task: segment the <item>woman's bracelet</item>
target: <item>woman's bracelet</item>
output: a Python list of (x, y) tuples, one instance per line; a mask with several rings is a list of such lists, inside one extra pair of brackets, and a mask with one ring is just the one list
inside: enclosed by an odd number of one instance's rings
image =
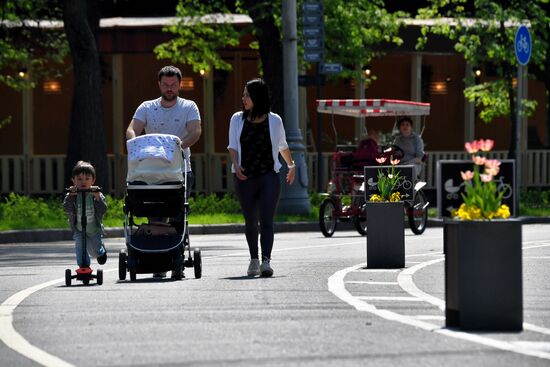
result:
[(294, 167), (296, 166), (294, 161), (293, 160), (291, 165), (289, 165), (287, 164), (288, 169), (296, 168)]

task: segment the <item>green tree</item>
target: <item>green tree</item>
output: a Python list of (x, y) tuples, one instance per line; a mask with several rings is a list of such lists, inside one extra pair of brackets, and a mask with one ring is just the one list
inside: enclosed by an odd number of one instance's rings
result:
[(388, 13), (385, 9), (384, 0), (373, 0), (369, 1), (355, 0), (344, 1), (340, 0), (324, 0), (325, 16), (325, 31), (326, 37), (325, 41), (326, 47), (325, 62), (335, 62), (350, 66), (339, 76), (344, 77), (359, 77), (366, 78), (367, 83), (374, 79), (374, 75), (368, 78), (353, 66), (357, 65), (364, 66), (370, 64), (373, 59), (384, 55), (383, 46), (392, 45), (400, 45), (404, 42), (398, 35), (399, 30), (403, 23), (401, 19), (407, 14), (403, 12)]
[[(224, 46), (238, 44), (239, 37), (245, 32), (250, 32), (256, 37), (261, 63), (260, 75), (265, 79), (271, 90), (273, 111), (283, 115), (283, 80), (281, 1), (233, 0), (224, 0), (211, 1), (206, 5), (190, 0), (180, 0), (177, 10), (178, 22), (164, 29), (176, 35), (175, 39), (158, 46), (155, 50), (158, 56), (193, 66), (194, 70), (226, 69), (230, 66), (224, 62), (217, 53)], [(361, 0), (324, 0), (326, 62), (337, 62), (352, 66), (342, 73), (342, 77), (359, 76), (354, 66), (358, 64), (366, 65), (375, 57), (382, 56), (381, 45), (387, 43), (401, 44), (402, 40), (397, 35), (400, 25), (399, 18), (403, 13), (390, 14), (384, 8), (384, 0), (365, 1)], [(233, 12), (249, 15), (253, 23), (251, 27), (243, 29), (241, 34), (232, 27), (212, 20), (224, 19), (221, 15)], [(299, 27), (301, 22), (301, 5), (304, 1), (298, 0), (297, 5)], [(301, 41), (298, 46), (301, 54)], [(209, 15), (217, 12), (216, 16)]]
[[(108, 181), (108, 175), (105, 139), (102, 122), (101, 87), (101, 70), (96, 38), (99, 31), (99, 16), (98, 0), (7, 0), (0, 3), (0, 68), (0, 82), (16, 90), (35, 87), (38, 80), (47, 76), (59, 76), (63, 70), (55, 65), (64, 63), (69, 51), (72, 59), (72, 68), (75, 76), (68, 142), (68, 147), (65, 171), (68, 180), (72, 168), (77, 161), (82, 159), (91, 161), (96, 167), (99, 185), (106, 186)], [(24, 79), (19, 76), (19, 70), (27, 70)]]
[[(417, 47), (422, 48), (427, 41), (429, 34), (442, 35), (455, 42), (455, 50), (463, 55), (466, 61), (473, 65), (484, 65), (492, 70), (496, 76), (494, 80), (475, 85), (473, 75), (468, 77), (467, 86), (464, 91), (465, 97), (481, 109), (480, 118), (487, 123), (500, 116), (508, 116), (511, 122), (512, 130), (509, 155), (514, 158), (517, 147), (515, 138), (516, 128), (516, 98), (512, 79), (517, 75), (517, 62), (514, 49), (515, 31), (520, 24), (528, 24), (532, 37), (532, 55), (529, 64), (544, 69), (548, 43), (548, 24), (550, 20), (547, 13), (548, 0), (527, 0), (523, 1), (509, 0), (494, 1), (488, 0), (430, 0), (431, 6), (418, 10), (418, 18), (436, 20), (434, 25), (424, 26)], [(536, 100), (523, 101), (522, 110), (529, 115), (536, 109)]]
[[(45, 0), (5, 0), (0, 3), (0, 83), (18, 91), (28, 88), (34, 88), (38, 80), (46, 77), (59, 76), (61, 72), (60, 68), (68, 52), (67, 42), (60, 22), (61, 10), (57, 3)], [(0, 116), (0, 126), (12, 120), (10, 116), (4, 117)]]

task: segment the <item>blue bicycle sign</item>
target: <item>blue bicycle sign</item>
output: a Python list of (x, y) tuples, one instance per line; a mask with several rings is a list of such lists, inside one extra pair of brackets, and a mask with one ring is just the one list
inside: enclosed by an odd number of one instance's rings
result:
[(530, 33), (528, 29), (525, 25), (521, 25), (516, 31), (515, 42), (515, 53), (518, 61), (520, 65), (526, 65), (529, 61), (531, 54), (531, 38)]

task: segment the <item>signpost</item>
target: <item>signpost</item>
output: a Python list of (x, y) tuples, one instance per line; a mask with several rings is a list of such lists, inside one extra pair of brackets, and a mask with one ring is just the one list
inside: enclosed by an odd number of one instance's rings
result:
[(522, 159), (521, 154), (522, 130), (522, 100), (527, 97), (526, 88), (524, 75), (527, 71), (527, 65), (531, 57), (532, 49), (531, 36), (529, 30), (525, 25), (521, 25), (516, 32), (514, 46), (516, 57), (518, 61), (517, 86), (517, 100), (516, 123), (516, 147), (515, 156), (517, 169), (516, 170), (516, 193), (515, 197), (516, 203), (516, 207), (519, 208), (519, 192), (522, 180)]
[(338, 63), (324, 63), (322, 64), (321, 65), (320, 72), (323, 74), (335, 74), (339, 73), (343, 71), (343, 65)]
[[(321, 86), (325, 81), (320, 79), (319, 66), (323, 62), (324, 44), (324, 30), (323, 5), (321, 1), (306, 1), (302, 5), (302, 34), (304, 50), (304, 60), (307, 62), (317, 63), (317, 71), (315, 77), (317, 93), (317, 99), (321, 99)], [(322, 191), (321, 181), (322, 173), (322, 125), (321, 114), (317, 113), (317, 188), (318, 192)], [(303, 76), (300, 85), (307, 85), (312, 80), (306, 76)]]

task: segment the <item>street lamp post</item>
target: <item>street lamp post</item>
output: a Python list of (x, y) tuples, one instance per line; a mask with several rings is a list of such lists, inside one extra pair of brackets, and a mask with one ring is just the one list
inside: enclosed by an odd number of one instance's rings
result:
[[(287, 141), (296, 165), (296, 175), (295, 182), (291, 185), (283, 184), (278, 209), (279, 212), (285, 214), (310, 214), (310, 206), (309, 197), (307, 192), (308, 182), (308, 178), (305, 157), (305, 149), (301, 132), (298, 125), (298, 76), (297, 41), (296, 0), (283, 0), (282, 5), (283, 35), (283, 59), (284, 109), (284, 118)], [(286, 175), (287, 169), (283, 164), (282, 174)]]

